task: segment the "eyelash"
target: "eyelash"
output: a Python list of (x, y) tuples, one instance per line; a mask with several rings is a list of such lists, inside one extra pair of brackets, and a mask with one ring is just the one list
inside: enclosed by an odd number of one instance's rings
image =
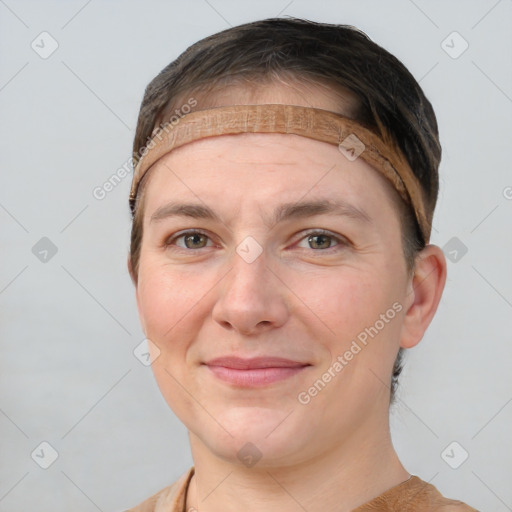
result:
[[(347, 241), (343, 238), (335, 235), (328, 231), (321, 229), (312, 229), (304, 234), (304, 236), (297, 241), (299, 242), (311, 235), (321, 236), (323, 235), (329, 237), (337, 242), (335, 246), (324, 249), (310, 249), (315, 252), (329, 253), (334, 250), (339, 246), (345, 247), (349, 245)], [(196, 234), (202, 235), (211, 240), (210, 236), (203, 231), (196, 229), (181, 232), (171, 238), (166, 239), (164, 243), (165, 248), (171, 247), (175, 241), (186, 236)], [(191, 252), (198, 250), (204, 249), (207, 247), (203, 247), (198, 249), (192, 249), (180, 247), (176, 247), (180, 251)]]

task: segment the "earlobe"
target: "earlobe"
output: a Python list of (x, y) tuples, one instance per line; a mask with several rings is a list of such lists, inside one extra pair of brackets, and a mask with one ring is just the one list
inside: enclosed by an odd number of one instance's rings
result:
[(408, 306), (403, 323), (400, 344), (401, 348), (412, 348), (419, 343), (435, 314), (444, 289), (447, 273), (447, 265), (445, 256), (441, 248), (435, 245), (428, 245), (417, 255), (414, 274), (409, 283), (409, 288), (404, 301)]

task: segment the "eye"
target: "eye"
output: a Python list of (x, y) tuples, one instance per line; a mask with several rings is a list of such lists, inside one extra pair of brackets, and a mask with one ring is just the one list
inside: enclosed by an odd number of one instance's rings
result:
[[(330, 233), (330, 232), (323, 230), (315, 230), (309, 232), (301, 240), (305, 240), (309, 244), (309, 248), (317, 251), (322, 250), (325, 252), (326, 249), (331, 249), (338, 245), (344, 246), (348, 245), (343, 239)], [(331, 245), (332, 241), (338, 242), (333, 246)]]
[[(326, 230), (312, 230), (300, 239), (300, 243), (304, 243), (304, 239), (309, 246), (307, 247), (316, 251), (329, 252), (328, 249), (335, 249), (336, 246), (347, 246), (348, 244), (343, 238), (335, 235)], [(175, 246), (179, 249), (185, 250), (193, 250), (202, 249), (213, 245), (211, 244), (207, 245), (210, 238), (206, 233), (196, 230), (189, 230), (178, 234), (168, 239), (164, 243), (165, 247)], [(180, 239), (182, 243), (177, 243)]]
[(209, 239), (208, 235), (200, 231), (194, 230), (190, 230), (177, 235), (165, 241), (165, 245), (166, 247), (174, 245), (177, 240), (183, 239), (183, 244), (185, 245), (176, 244), (178, 248), (186, 250), (187, 249), (201, 249), (207, 247), (206, 243)]

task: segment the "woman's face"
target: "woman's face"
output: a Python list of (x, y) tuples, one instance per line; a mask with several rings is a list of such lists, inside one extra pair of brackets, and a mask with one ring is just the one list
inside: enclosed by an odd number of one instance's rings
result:
[[(244, 134), (198, 140), (169, 153), (154, 166), (145, 194), (144, 229), (136, 294), (140, 318), (153, 354), (153, 371), (165, 400), (197, 441), (223, 460), (241, 463), (244, 456), (262, 457), (259, 464), (302, 463), (349, 439), (360, 440), (381, 428), (388, 409), (390, 374), (400, 343), (404, 315), (411, 303), (398, 218), (391, 199), (394, 192), (384, 177), (359, 158), (351, 162), (336, 146), (293, 135), (269, 134)], [(243, 369), (234, 361), (212, 361), (224, 357), (268, 359), (253, 362), (254, 369)]]

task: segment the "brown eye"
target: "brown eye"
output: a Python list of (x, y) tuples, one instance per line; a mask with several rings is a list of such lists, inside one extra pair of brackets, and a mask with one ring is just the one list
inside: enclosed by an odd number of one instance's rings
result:
[[(343, 238), (322, 230), (317, 230), (308, 232), (299, 243), (302, 248), (312, 249), (319, 252), (330, 252), (329, 249), (336, 250), (341, 249), (349, 244), (343, 239)], [(305, 241), (307, 243), (307, 247), (300, 244), (304, 244)]]
[(174, 246), (180, 249), (186, 250), (201, 249), (206, 247), (209, 239), (208, 235), (199, 231), (188, 231), (177, 235), (171, 238), (164, 243), (167, 248)]
[(194, 233), (190, 234), (184, 235), (184, 242), (186, 247), (190, 249), (194, 249), (201, 248), (205, 246), (207, 237), (200, 233)]
[(308, 242), (311, 246), (311, 248), (316, 249), (325, 249), (330, 248), (331, 241), (332, 237), (328, 235), (322, 234), (318, 234), (316, 235), (312, 235), (308, 237)]

